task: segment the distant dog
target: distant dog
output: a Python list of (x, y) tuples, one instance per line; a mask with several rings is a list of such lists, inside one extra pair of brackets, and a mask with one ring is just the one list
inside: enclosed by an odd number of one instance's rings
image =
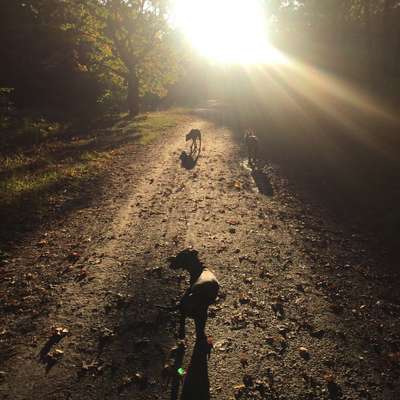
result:
[(245, 133), (244, 137), (244, 141), (246, 145), (248, 153), (248, 159), (249, 163), (253, 165), (257, 162), (258, 156), (258, 150), (259, 142), (254, 130), (250, 129), (248, 129)]
[(186, 141), (192, 141), (190, 149), (192, 155), (197, 149), (201, 149), (201, 139), (202, 139), (201, 135), (201, 131), (198, 129), (192, 129), (186, 136)]
[(209, 269), (205, 268), (199, 259), (197, 250), (186, 249), (178, 254), (176, 257), (170, 257), (168, 260), (172, 269), (177, 269), (181, 268), (187, 270), (190, 275), (190, 286), (182, 297), (179, 305), (179, 309), (181, 313), (181, 329), (180, 336), (183, 337), (184, 333), (185, 317), (194, 318), (196, 330), (196, 339), (200, 342), (207, 342), (207, 338), (205, 334), (205, 329), (208, 307), (215, 302), (219, 291), (219, 283), (215, 276)]

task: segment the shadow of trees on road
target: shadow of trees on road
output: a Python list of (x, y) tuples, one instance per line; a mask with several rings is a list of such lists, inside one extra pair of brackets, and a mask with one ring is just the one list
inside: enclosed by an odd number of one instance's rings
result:
[(0, 218), (2, 222), (0, 228), (0, 249), (7, 250), (15, 241), (23, 239), (25, 235), (32, 232), (57, 217), (66, 217), (75, 210), (86, 207), (100, 196), (107, 171), (103, 167), (115, 153), (122, 150), (126, 145), (136, 143), (141, 135), (128, 127), (134, 122), (115, 116), (109, 116), (94, 124), (88, 125), (72, 125), (53, 134), (39, 138), (37, 142), (25, 141), (11, 136), (7, 147), (2, 148), (0, 154), (0, 195)]
[[(376, 231), (380, 234), (376, 237), (378, 247), (390, 247), (394, 256), (399, 243), (400, 215), (397, 205), (400, 201), (400, 159), (397, 155), (400, 151), (400, 141), (397, 134), (399, 126), (392, 122), (373, 117), (359, 110), (345, 109), (341, 111), (351, 119), (358, 131), (351, 129), (341, 121), (322, 111), (315, 103), (305, 102), (301, 110), (294, 108), (286, 99), (275, 97), (267, 104), (257, 104), (257, 99), (249, 99), (238, 102), (224, 103), (215, 101), (193, 110), (193, 114), (211, 121), (217, 126), (225, 126), (231, 129), (238, 143), (242, 143), (243, 133), (249, 126), (257, 132), (260, 144), (259, 155), (265, 162), (279, 166), (281, 173), (295, 189), (298, 196), (306, 201), (310, 200), (322, 208), (346, 229), (352, 229), (357, 226), (365, 231)], [(390, 214), (386, 210), (394, 210)]]

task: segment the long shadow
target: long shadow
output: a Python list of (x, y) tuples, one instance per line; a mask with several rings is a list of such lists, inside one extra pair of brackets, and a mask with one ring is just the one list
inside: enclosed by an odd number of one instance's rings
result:
[[(93, 125), (85, 126), (74, 125), (52, 136), (42, 138), (33, 147), (31, 142), (10, 141), (9, 146), (1, 149), (0, 156), (7, 157), (22, 152), (32, 159), (29, 163), (11, 168), (0, 168), (0, 184), (7, 184), (7, 179), (15, 177), (19, 179), (32, 175), (33, 180), (40, 179), (41, 174), (53, 171), (58, 174), (58, 165), (61, 169), (60, 176), (48, 183), (16, 194), (8, 200), (0, 199), (0, 248), (5, 251), (11, 249), (8, 244), (23, 239), (26, 234), (34, 231), (52, 219), (58, 217), (64, 217), (75, 210), (86, 206), (99, 196), (102, 184), (103, 173), (89, 174), (82, 177), (78, 175), (68, 176), (61, 171), (76, 168), (87, 161), (85, 157), (92, 152), (97, 155), (119, 149), (126, 144), (135, 142), (139, 137), (134, 132), (121, 134), (118, 130), (119, 125), (123, 128), (133, 122), (111, 116)], [(58, 199), (55, 206), (49, 201), (51, 197)], [(99, 129), (100, 123), (104, 123), (101, 131), (92, 129)]]
[(204, 344), (200, 343), (196, 341), (186, 376), (184, 382), (180, 399), (183, 400), (210, 400), (210, 387), (208, 373), (208, 353), (204, 351)]
[[(141, 399), (168, 397), (172, 400), (209, 400), (210, 396), (207, 359), (209, 354), (209, 348), (202, 343), (195, 343), (190, 363), (185, 376), (181, 369), (186, 349), (183, 341), (179, 339), (181, 327), (177, 330), (179, 323), (178, 316), (170, 311), (175, 307), (166, 305), (179, 298), (179, 283), (175, 273), (166, 268), (157, 267), (165, 256), (157, 254), (156, 258), (136, 256), (131, 262), (130, 274), (126, 278), (126, 282), (122, 282), (116, 287), (111, 288), (105, 300), (106, 315), (100, 318), (101, 326), (94, 319), (89, 330), (80, 334), (80, 341), (84, 343), (86, 350), (82, 354), (82, 360), (87, 367), (77, 371), (77, 376), (72, 376), (65, 381), (63, 388), (69, 388), (82, 393), (88, 385), (93, 388), (94, 398), (116, 398), (125, 397)], [(41, 352), (41, 361), (47, 363), (46, 354), (56, 342), (52, 338), (44, 346)], [(101, 335), (105, 326), (113, 333), (105, 338)], [(166, 381), (164, 373), (166, 365), (170, 366)], [(99, 339), (97, 348), (94, 340), (97, 334)]]
[(258, 189), (260, 193), (264, 195), (269, 197), (273, 196), (274, 191), (267, 174), (261, 169), (254, 167), (252, 170), (251, 174)]
[(177, 400), (179, 395), (179, 391), (182, 379), (183, 373), (179, 373), (182, 366), (185, 353), (185, 345), (178, 345), (174, 355), (173, 356), (173, 363), (171, 367), (173, 368), (173, 375), (171, 385), (171, 400)]
[(240, 143), (244, 130), (250, 126), (256, 130), (260, 143), (259, 154), (261, 158), (276, 166), (295, 189), (299, 199), (305, 202), (312, 202), (325, 210), (327, 214), (335, 216), (336, 221), (346, 230), (352, 230), (355, 226), (364, 231), (376, 231), (380, 234), (375, 236), (375, 246), (388, 248), (392, 259), (396, 259), (396, 250), (400, 244), (400, 212), (397, 205), (400, 201), (400, 158), (394, 156), (400, 152), (400, 141), (397, 134), (399, 126), (392, 122), (388, 122), (341, 105), (343, 113), (353, 124), (352, 129), (341, 121), (324, 112), (311, 102), (301, 102), (301, 108), (293, 108), (285, 98), (273, 98), (269, 104), (258, 104), (254, 97), (254, 107), (250, 108), (245, 102), (224, 104), (215, 102), (193, 110), (194, 115), (210, 120), (217, 126), (225, 126), (230, 128), (234, 134), (234, 138)]
[(88, 121), (77, 120), (66, 122), (58, 128), (57, 132), (47, 134), (45, 130), (33, 129), (28, 129), (24, 124), (23, 119), (14, 117), (15, 121), (12, 120), (7, 128), (2, 128), (0, 140), (0, 152), (2, 155), (11, 156), (15, 153), (30, 151), (36, 146), (41, 146), (57, 142), (70, 143), (72, 138), (77, 139), (90, 139), (94, 137), (108, 136), (112, 130), (116, 132), (120, 129), (125, 127), (133, 122), (139, 122), (147, 117), (139, 116), (134, 119), (135, 120), (115, 114), (110, 114)]
[[(99, 366), (104, 366), (104, 372), (95, 374), (102, 376), (96, 387), (96, 392), (107, 398), (116, 398), (116, 392), (121, 396), (130, 396), (135, 399), (156, 398), (160, 393), (172, 390), (172, 394), (177, 398), (181, 382), (176, 372), (182, 366), (185, 350), (183, 343), (177, 339), (177, 330), (178, 318), (166, 304), (172, 303), (179, 296), (179, 282), (175, 274), (159, 266), (165, 256), (153, 255), (153, 248), (149, 248), (148, 256), (131, 259), (131, 271), (124, 282), (113, 289), (106, 300), (107, 314), (104, 321), (104, 325), (112, 330), (113, 334), (97, 351), (96, 359)], [(86, 372), (76, 384), (81, 388), (91, 381), (92, 377)], [(171, 368), (165, 371), (166, 364)], [(168, 372), (166, 377), (163, 372)], [(93, 335), (89, 334), (88, 339)]]
[(42, 348), (39, 353), (39, 361), (46, 366), (46, 373), (49, 373), (53, 366), (56, 364), (57, 360), (49, 354), (51, 350), (54, 345), (60, 342), (63, 337), (64, 336), (58, 335), (54, 335), (50, 338), (49, 338)]
[[(279, 175), (290, 183), (291, 191), (299, 202), (294, 204), (293, 215), (279, 218), (284, 224), (292, 222), (294, 218), (300, 221), (306, 221), (306, 229), (296, 236), (301, 249), (305, 249), (304, 256), (312, 267), (313, 275), (318, 276), (318, 286), (330, 305), (320, 313), (335, 322), (321, 324), (319, 318), (304, 317), (310, 322), (309, 327), (300, 319), (300, 328), (307, 330), (314, 340), (321, 340), (318, 335), (323, 334), (339, 345), (344, 355), (337, 363), (347, 363), (359, 348), (367, 349), (363, 367), (355, 371), (354, 380), (367, 380), (365, 371), (377, 370), (387, 354), (400, 352), (398, 327), (391, 324), (391, 319), (400, 317), (399, 299), (398, 245), (400, 222), (400, 214), (395, 203), (400, 196), (400, 191), (396, 192), (396, 184), (399, 180), (400, 168), (395, 168), (396, 163), (385, 159), (376, 149), (366, 147), (349, 134), (340, 123), (312, 110), (311, 117), (316, 119), (314, 130), (309, 132), (293, 123), (289, 115), (285, 115), (287, 122), (284, 126), (292, 131), (286, 132), (267, 120), (258, 122), (257, 133), (265, 133), (260, 138), (261, 156), (279, 167)], [(374, 206), (380, 206), (389, 217), (388, 210), (392, 210), (397, 218), (398, 228), (392, 231), (378, 228), (368, 231), (372, 221), (378, 222), (372, 212)], [(329, 398), (340, 398), (340, 389), (333, 384), (328, 384)], [(371, 131), (361, 130), (359, 135), (374, 137), (377, 125), (371, 127)], [(355, 217), (364, 218), (364, 225), (354, 226)], [(238, 131), (238, 125), (232, 120), (234, 132)], [(360, 311), (360, 302), (369, 311)], [(397, 338), (391, 342), (385, 341), (388, 336)], [(209, 119), (214, 122), (215, 117), (212, 113)], [(393, 251), (388, 244), (393, 241)], [(386, 398), (395, 398), (388, 394)]]
[(201, 153), (201, 148), (200, 146), (197, 150), (195, 149), (188, 154), (184, 151), (183, 150), (180, 156), (181, 164), (182, 168), (184, 168), (188, 170), (190, 170), (194, 169), (198, 161), (199, 157)]
[[(210, 284), (214, 277), (203, 275), (204, 269), (203, 265), (199, 259), (197, 251), (193, 251), (184, 250), (175, 257), (170, 258), (170, 268), (174, 270), (182, 268), (188, 272), (190, 276), (190, 285), (181, 298), (179, 304), (180, 318), (179, 337), (185, 339), (185, 328), (186, 318), (190, 318), (194, 320), (196, 333), (196, 340), (191, 360), (182, 390), (181, 399), (187, 399), (204, 400), (209, 399), (209, 386), (207, 360), (211, 352), (212, 346), (205, 334), (205, 326), (207, 321), (209, 301), (204, 297), (205, 293), (209, 293), (209, 296), (215, 296), (214, 298), (207, 297), (213, 302), (218, 293), (218, 285), (216, 290), (211, 292), (204, 291), (211, 288), (208, 286), (202, 286), (201, 275), (205, 283), (207, 279)], [(174, 387), (172, 393), (171, 400), (177, 400), (178, 390)], [(197, 288), (197, 298), (194, 292), (193, 287)], [(199, 297), (199, 293), (203, 293), (203, 297)]]
[[(14, 197), (12, 203), (1, 204), (0, 213), (1, 222), (0, 233), (0, 246), (7, 251), (7, 243), (12, 243), (19, 240), (22, 240), (25, 235), (39, 228), (42, 224), (47, 223), (52, 219), (56, 219), (63, 218), (75, 210), (83, 208), (89, 205), (99, 195), (101, 184), (101, 175), (96, 177), (80, 178), (65, 178), (41, 187), (40, 188)], [(60, 202), (56, 208), (50, 206), (48, 202), (50, 195), (60, 195)], [(65, 188), (69, 189), (66, 195), (64, 193)], [(84, 186), (86, 190), (81, 190)]]
[[(47, 171), (54, 169), (55, 172), (59, 172), (53, 166), (58, 165), (65, 169), (72, 168), (86, 161), (85, 157), (92, 152), (97, 155), (101, 155), (117, 149), (130, 142), (133, 142), (141, 137), (137, 134), (132, 134), (129, 136), (120, 136), (116, 135), (107, 137), (91, 138), (83, 142), (75, 140), (69, 142), (47, 143), (42, 146), (37, 155), (37, 159), (23, 165), (5, 169), (0, 171), (0, 182), (13, 177), (20, 178), (32, 175), (32, 179), (36, 179), (35, 176)], [(38, 190), (31, 190), (33, 197)], [(18, 201), (16, 196), (16, 203)]]

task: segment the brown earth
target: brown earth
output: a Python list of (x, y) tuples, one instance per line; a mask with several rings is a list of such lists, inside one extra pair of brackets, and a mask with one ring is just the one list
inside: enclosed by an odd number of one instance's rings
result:
[[(54, 221), (16, 246), (1, 263), (0, 399), (209, 399), (397, 399), (400, 392), (400, 356), (398, 276), (379, 263), (379, 253), (369, 250), (369, 239), (358, 232), (346, 230), (326, 217), (322, 207), (299, 197), (295, 185), (284, 177), (278, 166), (266, 163), (262, 171), (253, 176), (244, 158), (243, 150), (229, 129), (215, 126), (209, 121), (193, 117), (192, 121), (171, 131), (170, 135), (150, 146), (128, 146), (111, 165), (99, 196), (84, 207)], [(174, 305), (187, 286), (188, 278), (185, 274), (168, 269), (166, 258), (189, 246), (198, 250), (205, 265), (215, 272), (222, 286), (217, 303), (210, 308), (207, 332), (214, 345), (210, 360), (195, 346), (193, 321), (188, 322), (187, 337), (184, 345), (177, 342), (177, 314), (167, 309)], [(193, 169), (181, 167), (179, 156), (185, 145), (184, 133), (195, 127), (203, 131), (203, 149)], [(181, 363), (187, 374), (182, 380), (175, 373), (169, 381), (163, 378), (164, 365), (171, 355), (176, 359), (175, 370)]]

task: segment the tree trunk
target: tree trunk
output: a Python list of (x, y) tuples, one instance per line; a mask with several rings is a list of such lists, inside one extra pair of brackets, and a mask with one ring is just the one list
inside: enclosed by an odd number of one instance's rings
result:
[(393, 62), (394, 58), (393, 54), (395, 54), (395, 45), (393, 42), (393, 12), (396, 4), (396, 0), (385, 0), (382, 18), (381, 57), (382, 71), (392, 73), (394, 64)]
[(365, 34), (366, 38), (366, 47), (369, 60), (370, 58), (371, 60), (372, 52), (372, 37), (371, 16), (371, 1), (367, 0), (365, 6), (365, 26), (366, 30)]
[(136, 71), (130, 71), (128, 78), (128, 86), (127, 101), (127, 105), (130, 117), (134, 117), (138, 115), (139, 113), (139, 83), (136, 75)]
[(372, 50), (373, 52), (372, 34), (371, 17), (371, 0), (366, 0), (364, 5), (365, 21), (365, 30), (366, 50), (367, 54), (368, 70), (369, 80), (372, 85), (374, 78), (373, 55)]

